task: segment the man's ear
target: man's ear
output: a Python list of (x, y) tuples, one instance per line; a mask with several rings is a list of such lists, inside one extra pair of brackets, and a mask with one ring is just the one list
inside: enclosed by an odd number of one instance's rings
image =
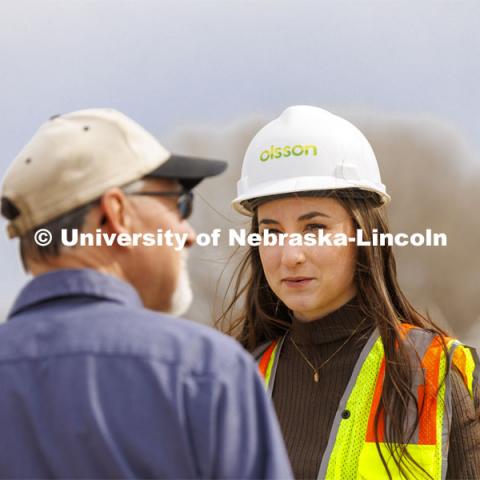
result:
[(100, 203), (100, 208), (103, 228), (113, 233), (131, 233), (133, 222), (133, 211), (129, 204), (128, 198), (122, 190), (118, 188), (113, 188), (106, 191), (102, 196)]

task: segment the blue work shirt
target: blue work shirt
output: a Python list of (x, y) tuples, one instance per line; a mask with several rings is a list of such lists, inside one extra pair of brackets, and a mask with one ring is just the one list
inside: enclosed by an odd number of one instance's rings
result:
[(7, 322), (0, 326), (0, 477), (125, 478), (261, 478), (266, 479), (291, 478), (291, 472), (278, 424), (253, 360), (234, 340), (207, 327), (145, 309), (136, 291), (123, 281), (91, 269), (65, 269), (43, 274), (31, 280), (21, 292), (11, 311)]

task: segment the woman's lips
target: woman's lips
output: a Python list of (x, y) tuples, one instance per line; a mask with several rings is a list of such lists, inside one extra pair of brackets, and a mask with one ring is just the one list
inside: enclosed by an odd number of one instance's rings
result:
[(290, 288), (300, 288), (308, 285), (315, 279), (312, 277), (288, 277), (283, 279), (282, 280), (282, 284), (283, 284)]

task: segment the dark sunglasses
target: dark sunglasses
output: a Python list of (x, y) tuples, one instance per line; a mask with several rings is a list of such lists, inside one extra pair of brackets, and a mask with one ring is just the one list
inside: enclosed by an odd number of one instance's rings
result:
[(142, 192), (130, 193), (127, 195), (144, 196), (149, 196), (172, 197), (178, 197), (176, 206), (180, 214), (181, 219), (187, 219), (191, 215), (193, 208), (193, 199), (194, 195), (192, 191), (188, 190), (182, 190), (184, 191), (158, 192)]

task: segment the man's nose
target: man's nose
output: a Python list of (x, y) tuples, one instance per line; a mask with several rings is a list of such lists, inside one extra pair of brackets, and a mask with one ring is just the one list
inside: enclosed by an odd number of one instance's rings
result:
[(187, 220), (183, 220), (182, 223), (182, 233), (186, 233), (188, 234), (187, 239), (185, 245), (186, 249), (192, 247), (195, 243), (197, 234), (196, 233), (194, 229)]

